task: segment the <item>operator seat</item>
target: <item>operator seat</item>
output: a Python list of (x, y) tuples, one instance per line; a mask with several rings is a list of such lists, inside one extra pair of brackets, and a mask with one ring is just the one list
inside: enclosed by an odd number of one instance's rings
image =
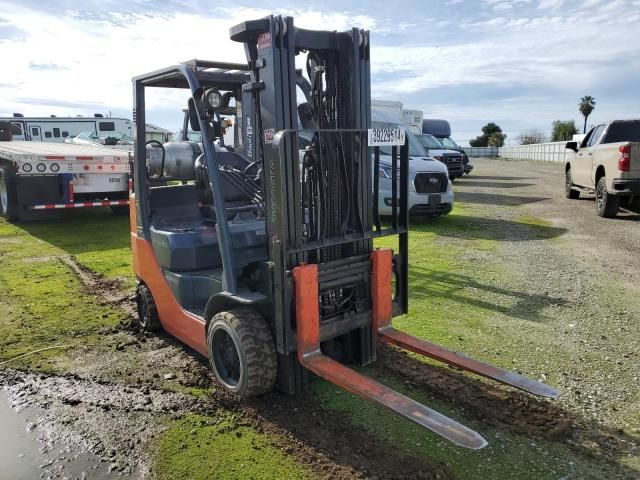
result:
[[(152, 192), (152, 213), (151, 242), (160, 266), (174, 272), (180, 272), (217, 269), (223, 266), (217, 237), (215, 212), (211, 190), (208, 178), (201, 175), (195, 185), (182, 185), (162, 187)], [(250, 163), (236, 152), (216, 152), (221, 174), (222, 191), (226, 207), (231, 210), (226, 218), (235, 217), (238, 207), (251, 206), (252, 202), (248, 194), (231, 183), (223, 170), (227, 167), (233, 167), (241, 171)], [(241, 248), (252, 252), (242, 258), (249, 261), (256, 255), (262, 256), (263, 244), (266, 256), (266, 241), (259, 232), (264, 230), (264, 220), (253, 220), (251, 229), (246, 221), (232, 232), (234, 248)], [(154, 202), (154, 194), (158, 195), (158, 202)], [(257, 229), (254, 222), (262, 223)]]

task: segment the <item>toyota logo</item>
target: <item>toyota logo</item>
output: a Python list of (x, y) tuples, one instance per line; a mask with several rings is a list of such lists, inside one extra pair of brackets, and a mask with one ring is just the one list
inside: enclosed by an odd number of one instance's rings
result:
[(430, 183), (435, 185), (435, 184), (439, 183), (439, 180), (436, 178), (433, 177), (429, 179), (429, 181)]

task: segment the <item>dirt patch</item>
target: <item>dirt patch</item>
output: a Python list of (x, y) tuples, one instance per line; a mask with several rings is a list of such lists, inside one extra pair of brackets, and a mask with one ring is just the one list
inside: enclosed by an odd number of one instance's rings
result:
[(100, 298), (106, 303), (118, 307), (127, 313), (132, 319), (137, 313), (135, 303), (135, 298), (130, 291), (125, 290), (122, 283), (118, 280), (105, 278), (104, 276), (92, 271), (76, 261), (73, 256), (61, 256), (57, 258), (72, 270), (85, 287), (88, 293)]

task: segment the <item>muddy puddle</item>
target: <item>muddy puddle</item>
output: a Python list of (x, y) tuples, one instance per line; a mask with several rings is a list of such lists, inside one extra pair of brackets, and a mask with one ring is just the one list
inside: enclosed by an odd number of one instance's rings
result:
[(133, 388), (129, 386), (90, 381), (71, 376), (59, 377), (3, 371), (0, 375), (0, 479), (20, 480), (55, 479), (108, 479), (123, 478), (135, 480), (143, 477), (148, 470), (146, 464), (146, 447), (163, 429), (164, 419), (180, 413), (190, 402), (181, 395), (145, 388)]
[(102, 461), (100, 456), (78, 450), (78, 445), (68, 444), (55, 439), (55, 434), (44, 424), (40, 425), (41, 420), (46, 416), (46, 411), (36, 406), (22, 406), (12, 396), (8, 389), (4, 388), (0, 390), (0, 422), (3, 432), (0, 438), (0, 463), (2, 467), (1, 478), (16, 480), (57, 479), (91, 479), (138, 478), (137, 472), (127, 475), (112, 469), (110, 464)]

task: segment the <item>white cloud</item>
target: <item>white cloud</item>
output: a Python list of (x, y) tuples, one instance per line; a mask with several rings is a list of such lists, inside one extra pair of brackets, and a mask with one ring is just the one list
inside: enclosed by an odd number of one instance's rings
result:
[[(131, 77), (193, 58), (241, 62), (246, 62), (242, 44), (230, 41), (228, 28), (245, 20), (263, 17), (273, 12), (262, 9), (248, 8), (219, 9), (214, 16), (208, 18), (188, 13), (147, 15), (114, 13), (106, 20), (75, 12), (69, 12), (63, 16), (42, 13), (36, 10), (7, 5), (0, 2), (0, 19), (27, 33), (26, 37), (0, 39), (0, 55), (3, 60), (3, 84), (21, 84), (19, 91), (0, 88), (0, 115), (18, 111), (34, 115), (93, 113), (102, 106), (102, 111), (113, 110), (129, 117), (132, 106)], [(287, 12), (295, 17), (296, 25), (305, 28), (320, 28), (343, 30), (356, 26), (375, 29), (376, 21), (368, 15), (301, 9)], [(168, 102), (177, 102), (175, 92), (165, 92), (150, 96), (147, 102), (150, 108), (160, 108)], [(87, 104), (92, 111), (78, 111), (82, 104)], [(31, 103), (24, 103), (23, 98), (32, 99)]]

